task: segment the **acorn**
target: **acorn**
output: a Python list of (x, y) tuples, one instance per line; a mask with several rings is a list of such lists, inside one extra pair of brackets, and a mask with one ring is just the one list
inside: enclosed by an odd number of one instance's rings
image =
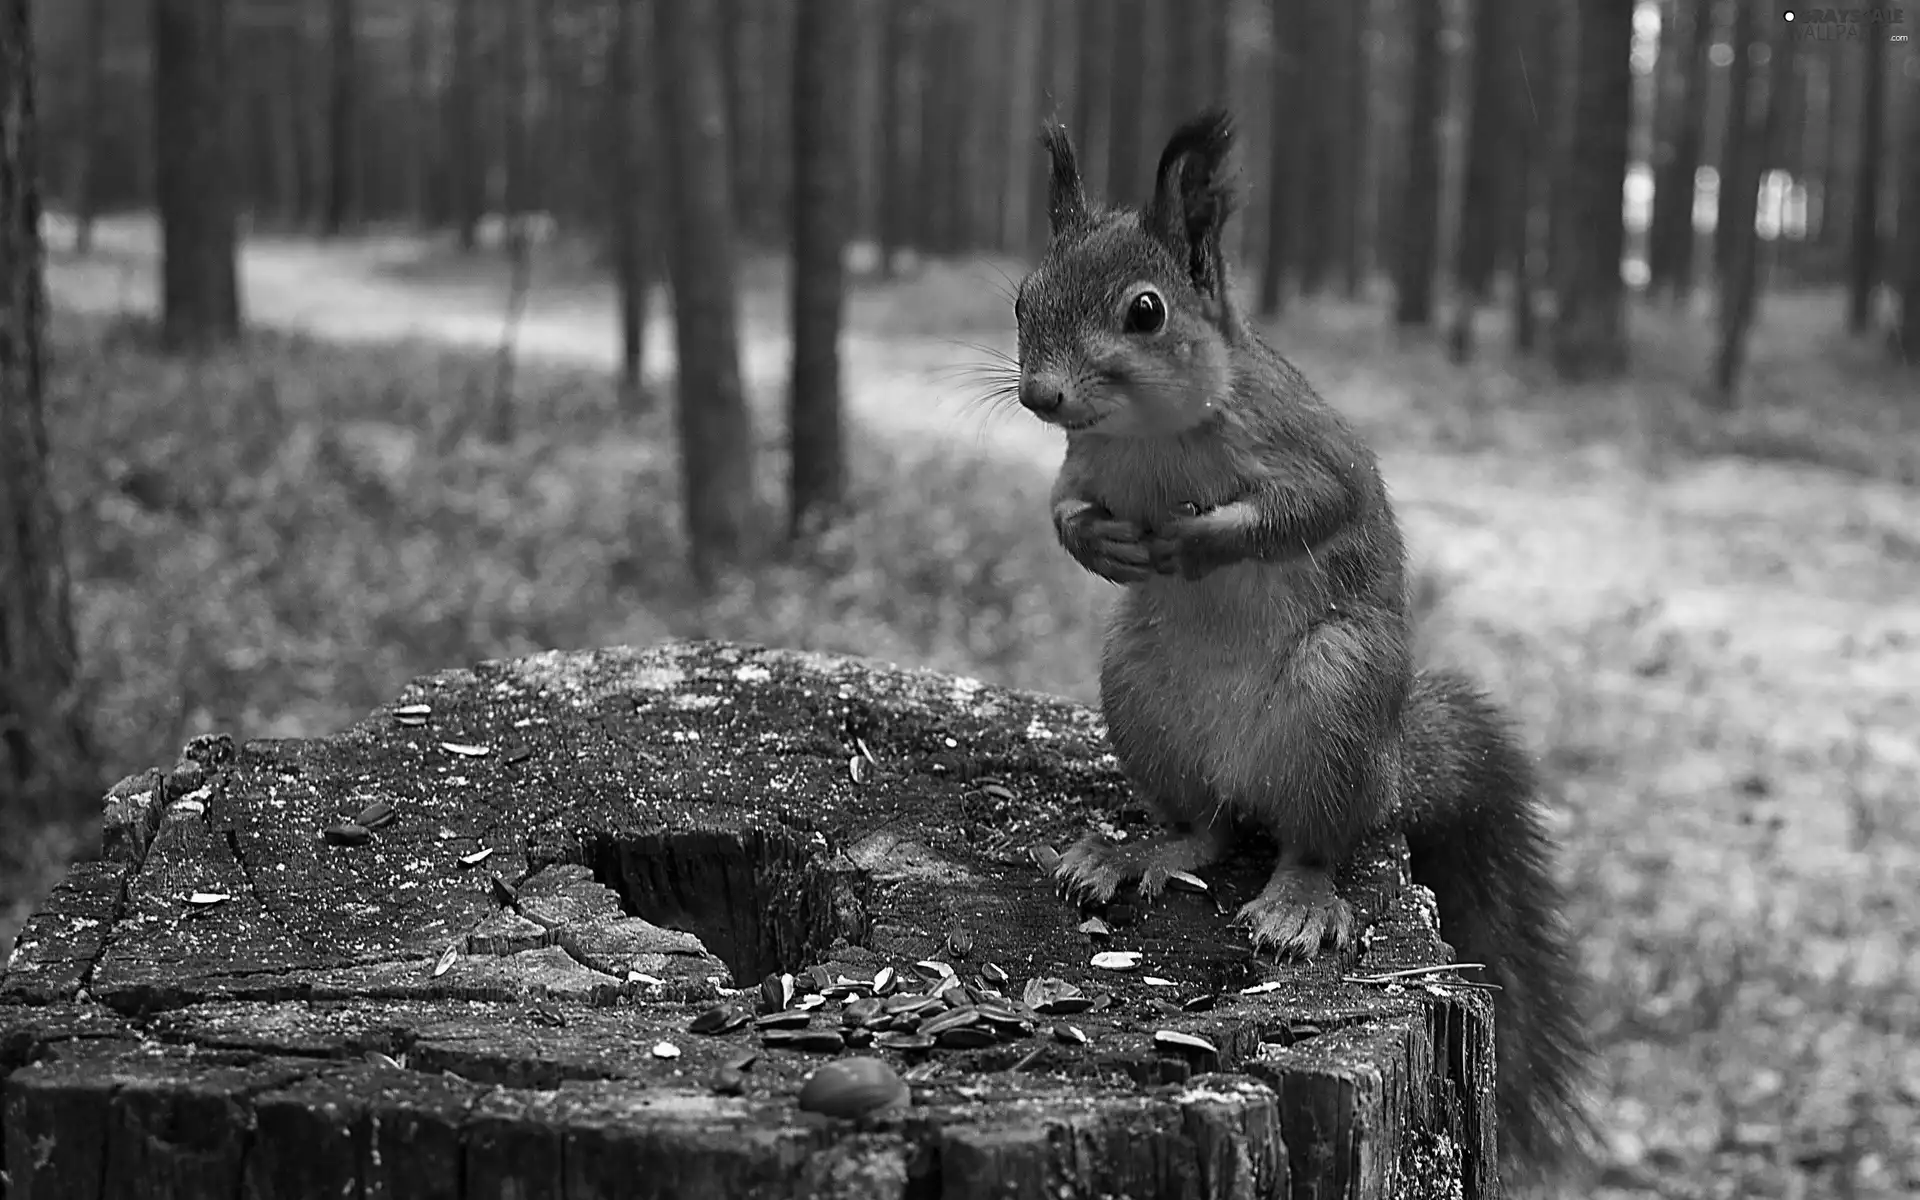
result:
[(850, 1057), (824, 1065), (809, 1076), (802, 1088), (797, 1101), (799, 1109), (835, 1117), (852, 1118), (872, 1116), (905, 1108), (910, 1102), (910, 1090), (893, 1067), (883, 1060), (871, 1057)]

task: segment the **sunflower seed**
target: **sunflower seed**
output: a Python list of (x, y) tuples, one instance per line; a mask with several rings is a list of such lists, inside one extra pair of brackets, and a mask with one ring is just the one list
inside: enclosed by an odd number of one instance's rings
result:
[(794, 977), (789, 974), (770, 974), (764, 979), (760, 988), (761, 996), (761, 1004), (764, 1011), (777, 1012), (788, 1008), (792, 1001), (794, 992)]
[(747, 1014), (731, 1006), (720, 1005), (709, 1008), (696, 1016), (688, 1026), (689, 1032), (707, 1035), (723, 1034), (743, 1027), (749, 1019)]
[(1108, 951), (1095, 954), (1090, 961), (1094, 968), (1108, 971), (1123, 972), (1135, 970), (1140, 965), (1141, 955), (1138, 951)]
[(935, 1038), (920, 1033), (898, 1032), (887, 1032), (877, 1036), (874, 1041), (875, 1048), (907, 1052), (931, 1050), (936, 1046)]
[(1052, 1026), (1051, 1033), (1055, 1040), (1066, 1044), (1083, 1045), (1088, 1044), (1089, 1039), (1085, 1033), (1077, 1027), (1069, 1024), (1062, 1023)]
[(1016, 797), (1012, 790), (998, 783), (987, 783), (980, 786), (980, 791), (984, 794), (1003, 801), (1013, 801)]
[(327, 827), (323, 830), (323, 839), (331, 845), (346, 847), (365, 845), (373, 839), (371, 830), (359, 822), (341, 822)]
[(204, 907), (220, 904), (231, 899), (229, 894), (224, 893), (195, 891), (187, 899), (187, 903), (197, 906)]
[(431, 970), (431, 977), (437, 978), (447, 973), (454, 964), (460, 954), (457, 942), (446, 947), (436, 961)]
[(1112, 931), (1111, 927), (1104, 919), (1097, 917), (1089, 917), (1077, 927), (1080, 932), (1094, 938), (1105, 938), (1111, 935)]
[(397, 718), (397, 724), (403, 727), (424, 727), (428, 722), (427, 716), (414, 716), (402, 715)]
[(373, 1065), (391, 1069), (403, 1069), (403, 1064), (395, 1058), (380, 1051), (368, 1051), (364, 1057), (367, 1062)]
[(1174, 987), (1178, 986), (1176, 982), (1162, 977), (1148, 975), (1141, 978), (1141, 982), (1149, 986), (1156, 987)]
[(354, 822), (367, 828), (376, 830), (390, 824), (398, 817), (391, 804), (383, 800), (375, 800), (360, 811), (354, 818)]
[(871, 779), (873, 768), (871, 761), (856, 754), (848, 760), (849, 774), (852, 781), (856, 784), (864, 784)]
[(957, 958), (964, 958), (970, 953), (973, 946), (973, 938), (970, 932), (963, 929), (954, 929), (947, 934), (947, 946), (950, 953)]
[(1005, 987), (1010, 980), (1007, 972), (996, 964), (988, 961), (982, 966), (981, 971), (982, 977), (997, 987)]
[(869, 997), (849, 1003), (842, 1011), (842, 1024), (850, 1026), (862, 1025), (868, 1021), (883, 1016), (883, 1006), (879, 1000)]
[(998, 1040), (992, 1032), (978, 1027), (959, 1027), (945, 1030), (936, 1036), (936, 1043), (940, 1046), (955, 1049), (976, 1049), (992, 1045)]
[(914, 963), (914, 970), (928, 983), (937, 982), (954, 977), (954, 970), (950, 965), (942, 961), (934, 960), (925, 960)]
[(796, 998), (792, 1006), (794, 1010), (805, 1012), (811, 1012), (824, 1006), (828, 1000), (825, 995), (816, 992)]
[(1198, 893), (1206, 893), (1210, 891), (1210, 886), (1197, 875), (1187, 871), (1173, 871), (1168, 874), (1167, 881), (1169, 885), (1176, 885), (1180, 888)]
[(491, 753), (491, 748), (484, 745), (450, 742), (441, 742), (441, 748), (451, 754), (463, 757), (482, 757)]
[(936, 1036), (948, 1030), (967, 1027), (980, 1021), (979, 1011), (971, 1006), (947, 1011), (924, 1021), (918, 1030), (924, 1034)]
[(800, 1010), (787, 1010), (765, 1014), (756, 1018), (754, 1022), (757, 1027), (763, 1030), (792, 1030), (804, 1028), (811, 1023), (812, 1013)]
[(1154, 1032), (1154, 1041), (1157, 1046), (1164, 1048), (1218, 1054), (1217, 1049), (1209, 1040), (1175, 1030), (1163, 1030)]
[(906, 1108), (911, 1098), (910, 1088), (889, 1063), (874, 1057), (855, 1057), (829, 1064), (814, 1072), (803, 1085), (795, 1104), (802, 1110), (840, 1118), (866, 1117), (881, 1112)]
[(396, 707), (393, 711), (395, 716), (404, 717), (425, 717), (431, 713), (431, 705), (419, 703)]
[(1188, 1012), (1202, 1012), (1212, 1010), (1216, 1005), (1220, 996), (1215, 993), (1208, 993), (1188, 998), (1180, 1004), (1181, 1010)]
[(785, 1048), (817, 1053), (833, 1053), (845, 1048), (846, 1042), (839, 1032), (831, 1030), (801, 1030), (793, 1031), (771, 1030), (763, 1035), (763, 1044), (769, 1047)]
[(897, 979), (897, 974), (893, 966), (882, 967), (875, 975), (872, 984), (873, 995), (884, 996), (892, 990)]

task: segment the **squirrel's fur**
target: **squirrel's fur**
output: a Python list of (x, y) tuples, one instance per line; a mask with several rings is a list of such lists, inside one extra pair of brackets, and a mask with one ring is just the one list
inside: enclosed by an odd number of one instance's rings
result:
[(1489, 964), (1496, 993), (1498, 1105), (1507, 1166), (1536, 1171), (1558, 1164), (1588, 1133), (1579, 1093), (1590, 1059), (1575, 1006), (1580, 982), (1528, 763), (1498, 712), (1467, 680), (1414, 669), (1402, 540), (1374, 455), (1355, 430), (1247, 324), (1235, 305), (1220, 240), (1233, 200), (1226, 167), (1233, 135), (1228, 115), (1213, 110), (1179, 128), (1159, 160), (1153, 197), (1143, 210), (1099, 209), (1085, 197), (1067, 132), (1049, 127), (1051, 245), (1017, 293), (1022, 405), (1068, 432), (1065, 458), (1053, 492), (1053, 518), (1063, 546), (1089, 570), (1124, 585), (1101, 656), (1101, 699), (1113, 747), (1127, 774), (1170, 831), (1123, 845), (1089, 834), (1062, 856), (1061, 878), (1083, 894), (1105, 900), (1130, 881), (1151, 897), (1171, 874), (1222, 858), (1243, 826), (1265, 829), (1281, 849), (1267, 888), (1239, 911), (1257, 945), (1305, 957), (1352, 942), (1352, 912), (1333, 888), (1333, 873), (1363, 835), (1391, 823), (1408, 838), (1414, 878), (1437, 894), (1443, 934), (1463, 960)]

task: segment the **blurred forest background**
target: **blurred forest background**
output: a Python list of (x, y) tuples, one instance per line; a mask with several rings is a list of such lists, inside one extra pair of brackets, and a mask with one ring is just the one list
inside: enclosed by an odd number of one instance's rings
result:
[(323, 735), (423, 672), (531, 650), (706, 635), (861, 653), (1092, 699), (1105, 586), (1065, 559), (1044, 516), (1058, 436), (993, 402), (991, 374), (1013, 351), (1010, 289), (1045, 241), (1040, 121), (1066, 122), (1097, 194), (1138, 201), (1165, 134), (1206, 103), (1234, 107), (1246, 199), (1231, 249), (1265, 333), (1377, 442), (1419, 564), (1424, 648), (1478, 672), (1522, 719), (1556, 804), (1607, 1064), (1600, 1109), (1610, 1140), (1592, 1194), (1900, 1196), (1920, 1188), (1920, 610), (1920, 8), (1789, 9), (1760, 0), (0, 0), (0, 863), (0, 947), (91, 831), (102, 786), (215, 729), (250, 737)]

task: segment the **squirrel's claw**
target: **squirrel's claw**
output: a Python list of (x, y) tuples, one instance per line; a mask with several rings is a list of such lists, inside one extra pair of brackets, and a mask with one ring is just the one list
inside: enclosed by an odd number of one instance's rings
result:
[(1086, 901), (1105, 904), (1136, 874), (1118, 845), (1101, 835), (1089, 832), (1063, 853), (1054, 873), (1066, 891)]
[(1235, 921), (1248, 927), (1255, 950), (1272, 950), (1284, 957), (1311, 960), (1326, 946), (1340, 952), (1354, 940), (1354, 919), (1350, 905), (1334, 892), (1330, 876), (1326, 872), (1281, 868), (1260, 895), (1240, 908)]

